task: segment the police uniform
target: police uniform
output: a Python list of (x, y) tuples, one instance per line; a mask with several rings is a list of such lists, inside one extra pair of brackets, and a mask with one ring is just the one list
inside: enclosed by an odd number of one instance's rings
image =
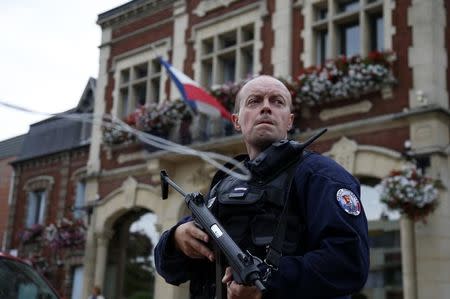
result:
[[(357, 180), (333, 160), (311, 152), (304, 153), (302, 158), (291, 163), (277, 161), (272, 159), (285, 156), (273, 152), (263, 160), (273, 164), (261, 173), (257, 159), (245, 162), (252, 174), (252, 180), (244, 182), (232, 177), (224, 178), (210, 190), (208, 205), (230, 235), (240, 247), (263, 259), (272, 240), (281, 214), (286, 218), (286, 231), (283, 237), (282, 252), (277, 271), (273, 271), (265, 283), (268, 290), (262, 298), (348, 298), (363, 287), (367, 278), (369, 266), (369, 254), (367, 221), (360, 200), (360, 186)], [(157, 271), (168, 283), (176, 285), (191, 280), (191, 298), (214, 298), (215, 265), (205, 259), (190, 259), (174, 248), (173, 236), (176, 228), (181, 224), (193, 220), (188, 216), (171, 229), (163, 233), (155, 249), (155, 262)], [(287, 213), (282, 211), (287, 204)]]

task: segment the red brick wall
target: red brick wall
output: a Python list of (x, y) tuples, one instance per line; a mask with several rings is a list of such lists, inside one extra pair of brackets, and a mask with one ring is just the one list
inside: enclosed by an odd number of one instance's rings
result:
[(403, 1), (396, 1), (394, 10), (392, 14), (392, 18), (393, 26), (396, 28), (392, 43), (394, 53), (396, 54), (397, 58), (393, 65), (394, 75), (398, 80), (398, 84), (394, 89), (394, 100), (398, 102), (397, 107), (409, 107), (409, 91), (412, 87), (412, 71), (408, 64), (408, 49), (412, 44), (412, 30), (407, 21), (408, 9), (411, 5), (411, 0), (405, 0)]
[[(360, 145), (373, 145), (388, 148), (400, 152), (404, 152), (404, 141), (410, 138), (409, 129), (408, 125), (403, 127), (394, 128), (388, 129), (384, 129), (379, 131), (362, 133), (358, 133), (345, 136), (348, 138), (355, 141)], [(322, 153), (329, 151), (334, 143), (338, 141), (342, 137), (330, 139), (322, 141), (323, 137), (321, 137), (308, 148), (308, 149), (316, 151)], [(327, 133), (326, 132), (324, 136), (325, 138)]]
[(300, 9), (303, 7), (297, 7), (292, 10), (292, 55), (291, 59), (292, 63), (292, 78), (296, 79), (300, 75), (303, 70), (304, 66), (302, 60), (301, 62), (300, 56), (304, 49), (303, 39), (301, 37), (301, 32), (304, 28), (304, 19)]
[(275, 10), (275, 0), (267, 0), (267, 6), (268, 14), (263, 20), (263, 25), (261, 29), (261, 37), (263, 41), (263, 45), (260, 54), (262, 66), (261, 74), (272, 75), (274, 71), (274, 67), (272, 63), (272, 59), (271, 55), (272, 53), (272, 49), (274, 45), (274, 32), (272, 28), (272, 16)]
[[(70, 153), (66, 164), (61, 158), (61, 154), (58, 154), (21, 163), (16, 167), (21, 168), (17, 178), (16, 199), (15, 213), (13, 227), (11, 248), (17, 248), (19, 244), (18, 234), (24, 229), (26, 219), (27, 193), (24, 189), (25, 184), (31, 179), (41, 176), (50, 176), (54, 179), (54, 183), (49, 194), (47, 194), (47, 206), (45, 222), (47, 224), (57, 221), (60, 196), (66, 190), (64, 201), (65, 201), (63, 215), (69, 218), (72, 214), (71, 209), (74, 203), (75, 195), (76, 181), (72, 180), (74, 172), (86, 166), (88, 157), (88, 147), (85, 148), (74, 151)], [(63, 177), (60, 170), (67, 170), (67, 185), (63, 184)]]
[(11, 181), (13, 174), (13, 168), (8, 164), (16, 158), (14, 157), (9, 157), (4, 159), (0, 160), (0, 249), (3, 245), (3, 239), (6, 232), (8, 217), (9, 207), (8, 203), (10, 188)]

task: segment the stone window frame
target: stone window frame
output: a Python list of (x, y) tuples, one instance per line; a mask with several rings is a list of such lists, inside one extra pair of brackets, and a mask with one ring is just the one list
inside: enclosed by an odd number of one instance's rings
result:
[[(392, 37), (395, 33), (395, 28), (392, 23), (392, 11), (395, 6), (395, 1), (387, 0), (359, 0), (359, 7), (351, 11), (341, 12), (337, 12), (337, 5), (341, 0), (305, 0), (303, 1), (297, 1), (297, 5), (302, 6), (302, 14), (304, 18), (304, 29), (300, 35), (304, 40), (305, 49), (300, 58), (306, 68), (317, 64), (316, 49), (316, 38), (318, 33), (327, 32), (327, 42), (328, 46), (325, 55), (325, 61), (331, 59), (337, 58), (340, 52), (339, 49), (340, 44), (339, 37), (339, 27), (346, 24), (359, 23), (360, 55), (363, 57), (367, 56), (370, 51), (371, 36), (370, 31), (370, 16), (380, 14), (383, 16), (383, 28), (384, 36), (383, 38), (384, 50), (388, 51), (392, 49)], [(320, 19), (316, 17), (320, 8), (327, 8), (327, 16)]]
[(27, 222), (29, 210), (29, 194), (32, 192), (36, 192), (42, 190), (45, 192), (45, 204), (43, 218), (41, 224), (44, 224), (48, 214), (50, 205), (49, 202), (51, 198), (51, 192), (53, 188), (55, 181), (52, 176), (40, 176), (29, 179), (25, 183), (23, 189), (25, 191), (26, 195), (25, 215), (27, 216), (23, 218), (24, 223), (24, 227), (28, 227)]
[[(136, 93), (135, 86), (139, 87), (146, 86), (145, 105), (147, 106), (151, 103), (161, 104), (165, 99), (165, 92), (164, 83), (167, 79), (166, 73), (163, 67), (157, 59), (161, 56), (164, 59), (168, 59), (168, 52), (171, 46), (169, 37), (139, 48), (134, 49), (130, 51), (114, 57), (112, 70), (115, 86), (113, 93), (113, 101), (112, 114), (117, 117), (124, 117), (135, 111), (138, 106), (138, 99), (135, 97)], [(133, 74), (145, 65), (147, 68), (147, 75), (137, 78)], [(126, 111), (124, 108), (122, 92), (127, 90), (128, 98), (126, 105)], [(156, 88), (152, 84), (158, 84), (157, 93), (157, 101), (151, 98), (155, 96)], [(127, 71), (129, 76), (128, 80), (124, 81)]]
[[(262, 65), (260, 59), (260, 52), (263, 46), (261, 34), (261, 29), (263, 25), (263, 18), (267, 13), (264, 3), (260, 2), (249, 5), (196, 25), (192, 29), (192, 41), (194, 44), (195, 55), (194, 69), (195, 81), (207, 88), (216, 86), (223, 83), (219, 75), (219, 56), (232, 55), (234, 50), (235, 68), (234, 81), (238, 81), (247, 77), (243, 72), (242, 58), (243, 54), (241, 53), (242, 49), (253, 47), (252, 74), (258, 74), (262, 69)], [(220, 37), (232, 31), (236, 31), (236, 44), (232, 46), (220, 49), (219, 48)], [(211, 84), (207, 84), (203, 67), (203, 63), (207, 60), (211, 63), (212, 75)], [(253, 26), (253, 40), (244, 41), (242, 28), (248, 28), (245, 26)], [(213, 41), (213, 47), (212, 51), (205, 55), (204, 50), (205, 41)]]

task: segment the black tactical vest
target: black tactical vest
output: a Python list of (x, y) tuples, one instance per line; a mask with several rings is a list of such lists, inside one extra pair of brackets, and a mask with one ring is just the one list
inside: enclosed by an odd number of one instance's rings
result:
[(229, 234), (242, 250), (249, 250), (251, 254), (255, 255), (262, 259), (265, 258), (267, 246), (271, 243), (286, 201), (288, 205), (286, 233), (283, 244), (283, 255), (289, 255), (298, 252), (301, 237), (303, 230), (302, 218), (303, 211), (299, 211), (299, 198), (287, 201), (291, 195), (293, 175), (301, 160), (301, 156), (289, 160), (283, 165), (279, 165), (277, 169), (273, 169), (271, 175), (263, 175), (254, 173), (251, 166), (252, 179), (247, 182), (228, 176), (223, 179), (212, 188), (209, 197), (209, 203), (212, 211)]

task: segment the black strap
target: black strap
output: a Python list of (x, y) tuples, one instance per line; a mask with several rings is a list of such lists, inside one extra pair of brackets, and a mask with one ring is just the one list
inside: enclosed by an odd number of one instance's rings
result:
[(294, 178), (295, 172), (299, 165), (304, 159), (304, 158), (310, 154), (309, 152), (303, 152), (301, 157), (288, 170), (288, 183), (285, 195), (284, 205), (283, 210), (280, 216), (276, 231), (270, 244), (267, 248), (267, 252), (265, 260), (264, 260), (266, 264), (275, 270), (277, 270), (279, 266), (279, 261), (282, 255), (282, 249), (284, 241), (286, 237), (287, 219), (288, 209), (290, 200), (290, 192)]

